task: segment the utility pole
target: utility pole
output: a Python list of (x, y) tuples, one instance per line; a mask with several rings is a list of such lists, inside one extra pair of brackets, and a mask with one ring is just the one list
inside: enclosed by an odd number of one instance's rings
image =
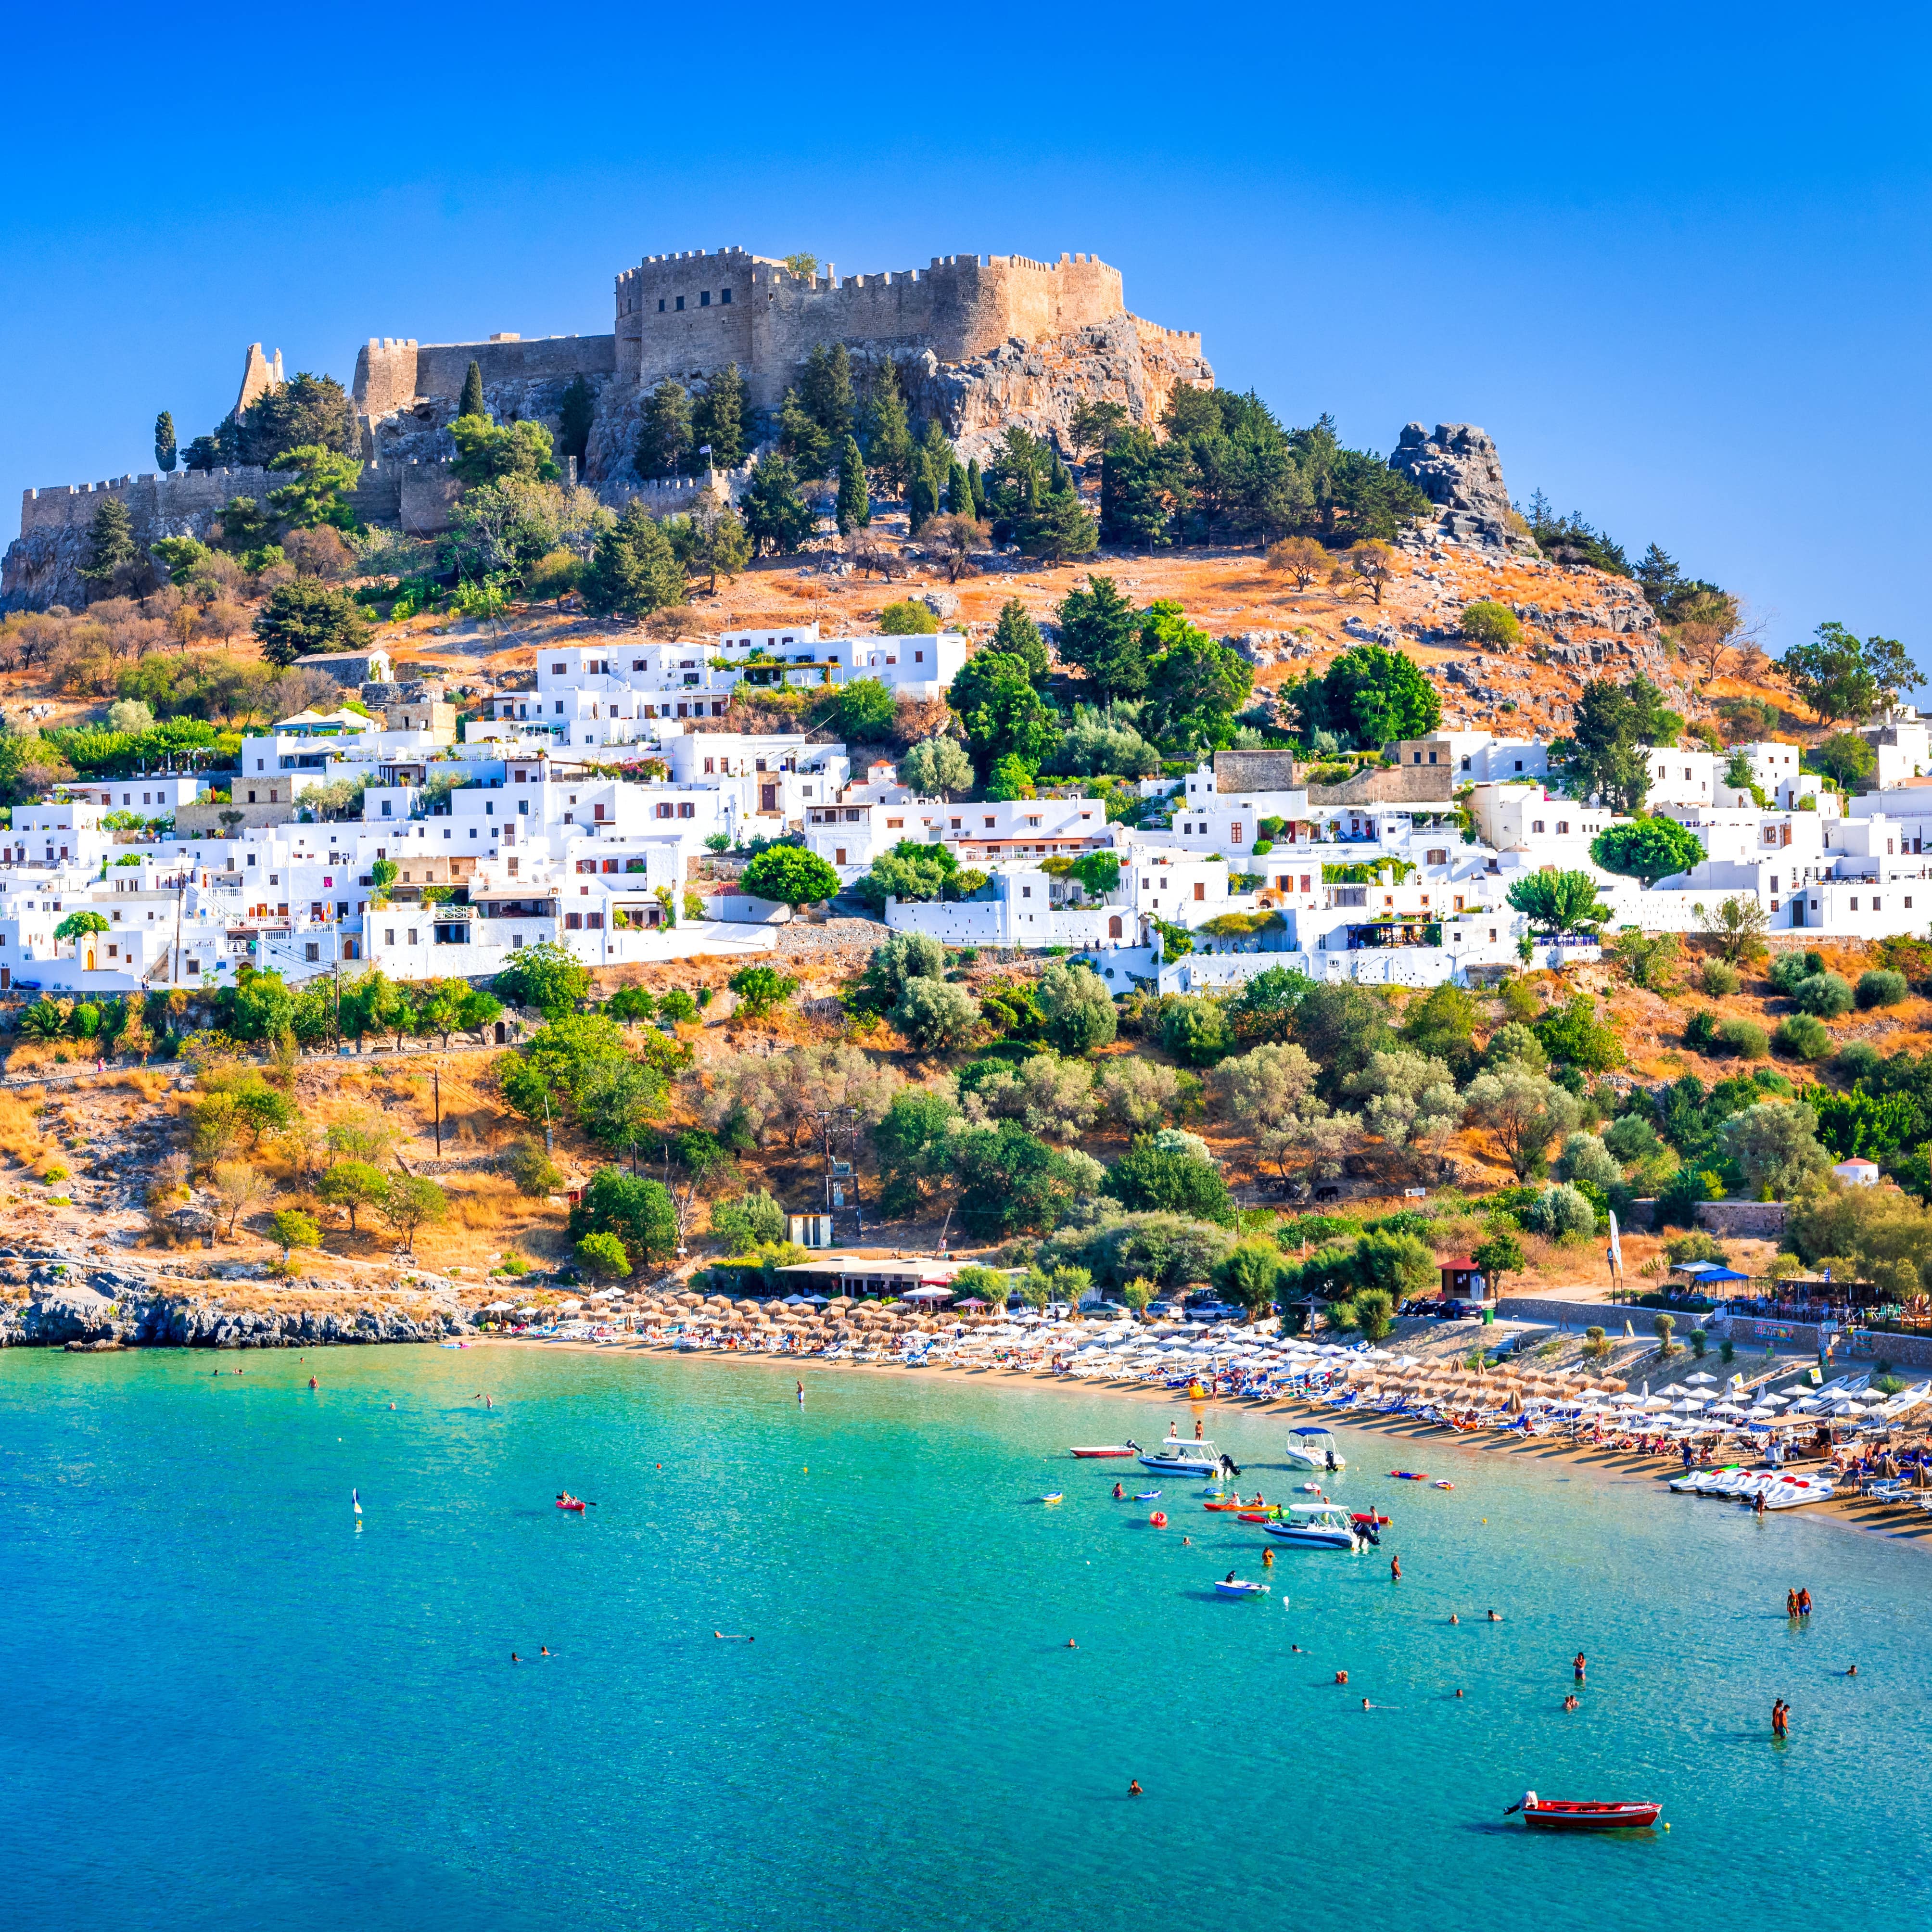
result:
[(440, 1161), (441, 1155), (440, 1121), (440, 1066), (433, 1068), (433, 1090), (434, 1099), (435, 1136), (436, 1158)]

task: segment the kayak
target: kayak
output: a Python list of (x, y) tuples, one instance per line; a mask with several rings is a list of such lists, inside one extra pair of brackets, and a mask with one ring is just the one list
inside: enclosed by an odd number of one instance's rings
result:
[(1162, 1492), (1157, 1490), (1149, 1492), (1136, 1492), (1134, 1500), (1144, 1502), (1158, 1499), (1162, 1496)]
[(1647, 1802), (1600, 1802), (1540, 1800), (1531, 1792), (1517, 1805), (1509, 1808), (1511, 1812), (1520, 1810), (1529, 1828), (1570, 1832), (1599, 1831), (1646, 1828), (1654, 1825), (1661, 1811), (1660, 1804)]
[(586, 1504), (581, 1501), (573, 1498), (567, 1500), (559, 1498), (556, 1505), (559, 1509), (580, 1513), (584, 1511)]
[(1352, 1521), (1358, 1525), (1367, 1525), (1376, 1526), (1389, 1526), (1391, 1520), (1388, 1516), (1371, 1512), (1352, 1512)]
[(1235, 1513), (1245, 1511), (1256, 1506), (1237, 1501), (1208, 1502), (1202, 1505), (1204, 1510), (1210, 1513)]

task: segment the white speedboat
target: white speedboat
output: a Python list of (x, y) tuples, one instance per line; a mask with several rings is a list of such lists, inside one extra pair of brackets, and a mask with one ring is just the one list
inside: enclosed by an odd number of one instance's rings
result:
[(1214, 1443), (1202, 1440), (1171, 1437), (1163, 1441), (1154, 1450), (1143, 1452), (1138, 1459), (1144, 1466), (1169, 1474), (1212, 1477), (1220, 1474), (1222, 1456)]
[(1216, 1592), (1227, 1597), (1240, 1598), (1250, 1597), (1268, 1593), (1269, 1586), (1264, 1582), (1230, 1578), (1217, 1580), (1214, 1586)]
[(1348, 1510), (1340, 1504), (1291, 1504), (1278, 1520), (1262, 1526), (1267, 1533), (1288, 1542), (1315, 1546), (1358, 1550), (1361, 1543)]
[(1284, 1459), (1291, 1467), (1338, 1472), (1346, 1468), (1346, 1461), (1334, 1432), (1324, 1426), (1298, 1428), (1289, 1432)]

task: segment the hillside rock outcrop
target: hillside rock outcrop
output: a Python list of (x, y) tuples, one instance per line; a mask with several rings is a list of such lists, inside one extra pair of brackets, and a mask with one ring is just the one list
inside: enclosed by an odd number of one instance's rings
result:
[(140, 1278), (106, 1268), (86, 1269), (55, 1263), (33, 1269), (27, 1302), (0, 1309), (0, 1347), (91, 1346), (266, 1348), (373, 1342), (432, 1342), (472, 1330), (469, 1317), (454, 1308), (414, 1316), (390, 1306), (237, 1310), (202, 1296), (166, 1294)]
[(1494, 442), (1484, 429), (1467, 424), (1438, 424), (1431, 435), (1420, 422), (1405, 425), (1388, 466), (1410, 480), (1438, 509), (1438, 523), (1442, 535), (1455, 540), (1482, 543), (1531, 555), (1537, 554), (1533, 541), (1510, 524), (1511, 505)]

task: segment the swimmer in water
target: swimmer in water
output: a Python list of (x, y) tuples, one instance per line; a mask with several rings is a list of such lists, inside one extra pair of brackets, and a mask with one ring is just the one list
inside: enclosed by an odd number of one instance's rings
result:
[(1262, 1562), (1264, 1568), (1274, 1568), (1274, 1560), (1272, 1550), (1269, 1549), (1264, 1551)]
[(1448, 1620), (1450, 1624), (1456, 1625), (1460, 1624), (1460, 1617), (1455, 1613), (1452, 1612)]
[(1579, 1701), (1573, 1693), (1567, 1696), (1564, 1702), (1563, 1708), (1566, 1713), (1573, 1712), (1579, 1708)]
[(1128, 1795), (1133, 1796), (1144, 1795), (1142, 1790), (1137, 1780), (1130, 1780)]
[(548, 1657), (552, 1654), (548, 1652), (547, 1646), (540, 1646), (540, 1654)]
[(1076, 1640), (1070, 1637), (1067, 1642), (1066, 1647), (1069, 1648), (1077, 1648), (1077, 1643)]
[(1348, 1682), (1348, 1673), (1345, 1669), (1336, 1672), (1335, 1682), (1337, 1685), (1346, 1685)]
[(520, 1660), (517, 1653), (512, 1652), (510, 1656), (510, 1660), (513, 1665), (520, 1664)]
[(1586, 1682), (1586, 1658), (1580, 1650), (1574, 1660), (1574, 1681), (1580, 1685)]
[(1788, 1588), (1786, 1613), (1788, 1618), (1795, 1618), (1799, 1614), (1797, 1596), (1795, 1588)]
[(1854, 1678), (1858, 1675), (1858, 1667), (1856, 1663), (1850, 1666), (1846, 1673), (1848, 1677)]
[(1496, 1622), (1502, 1621), (1498, 1614), (1492, 1609), (1487, 1612), (1487, 1620), (1492, 1622)]
[(1368, 1712), (1373, 1708), (1370, 1702), (1367, 1698), (1364, 1697), (1362, 1701), (1361, 1708), (1365, 1712)]
[(1114, 1499), (1124, 1499), (1124, 1493), (1122, 1484), (1118, 1480), (1112, 1491)]
[(308, 1382), (308, 1386), (312, 1389), (316, 1389), (320, 1386), (317, 1378), (312, 1375)]
[(1400, 1581), (1402, 1577), (1399, 1556), (1391, 1556), (1391, 1580), (1394, 1582)]
[(1454, 1692), (1454, 1697), (1458, 1700), (1462, 1699), (1465, 1694), (1462, 1690), (1459, 1688)]

